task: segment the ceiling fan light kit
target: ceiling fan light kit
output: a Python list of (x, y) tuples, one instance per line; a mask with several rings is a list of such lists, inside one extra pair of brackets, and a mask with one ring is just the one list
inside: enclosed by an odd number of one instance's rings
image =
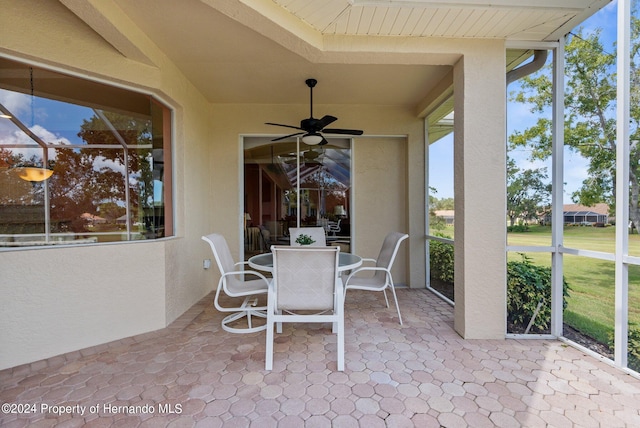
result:
[(303, 136), (302, 139), (303, 142), (308, 145), (317, 145), (323, 142), (323, 136), (317, 133), (312, 133), (314, 134), (308, 134)]
[(310, 89), (310, 117), (301, 121), (300, 126), (296, 126), (267, 122), (266, 125), (280, 126), (299, 130), (303, 132), (296, 132), (285, 136), (272, 139), (272, 141), (277, 141), (296, 136), (302, 135), (302, 140), (305, 144), (312, 145), (323, 145), (329, 143), (321, 133), (351, 135), (362, 135), (364, 131), (352, 129), (327, 128), (325, 127), (337, 120), (335, 116), (326, 115), (319, 119), (313, 117), (313, 88), (317, 85), (317, 80), (308, 78), (305, 82)]

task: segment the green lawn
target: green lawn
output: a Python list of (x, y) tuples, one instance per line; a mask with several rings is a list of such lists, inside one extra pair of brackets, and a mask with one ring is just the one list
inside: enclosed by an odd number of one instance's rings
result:
[[(615, 275), (613, 262), (570, 255), (564, 255), (564, 276), (571, 289), (565, 316), (567, 323), (601, 341), (606, 343), (614, 327), (614, 291)], [(615, 227), (598, 228), (592, 227), (565, 227), (564, 242), (565, 247), (613, 253), (615, 248)], [(542, 246), (551, 244), (551, 232), (549, 227), (532, 226), (529, 232), (508, 234), (508, 245), (529, 246)], [(640, 266), (629, 266), (629, 317), (631, 322), (640, 324)], [(629, 236), (629, 255), (640, 255), (640, 235), (634, 234)], [(549, 253), (526, 253), (537, 264), (549, 266), (551, 261)], [(517, 253), (509, 253), (509, 260), (521, 257)]]

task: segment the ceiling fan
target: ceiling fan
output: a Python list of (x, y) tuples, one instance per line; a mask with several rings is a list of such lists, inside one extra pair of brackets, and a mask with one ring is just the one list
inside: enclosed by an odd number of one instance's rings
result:
[(303, 132), (297, 132), (281, 137), (276, 138), (271, 141), (278, 141), (295, 136), (302, 135), (302, 140), (305, 144), (312, 145), (323, 145), (329, 143), (321, 133), (333, 134), (356, 135), (362, 135), (364, 131), (351, 129), (325, 128), (338, 119), (334, 116), (326, 115), (320, 119), (313, 118), (313, 88), (317, 85), (317, 80), (308, 78), (305, 82), (310, 89), (310, 117), (301, 121), (300, 126), (296, 126), (281, 124), (267, 122), (266, 125), (271, 125), (285, 127), (299, 130)]

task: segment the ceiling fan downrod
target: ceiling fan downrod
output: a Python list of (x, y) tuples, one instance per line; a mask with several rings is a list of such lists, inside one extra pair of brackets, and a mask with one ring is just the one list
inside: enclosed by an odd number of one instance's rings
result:
[(313, 118), (313, 89), (316, 85), (318, 80), (310, 78), (305, 81), (305, 82), (310, 89), (310, 118)]

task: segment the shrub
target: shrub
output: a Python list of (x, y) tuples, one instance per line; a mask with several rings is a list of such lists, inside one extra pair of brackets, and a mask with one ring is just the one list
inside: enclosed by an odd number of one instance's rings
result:
[(430, 241), (429, 247), (430, 251), (430, 268), (432, 276), (437, 279), (447, 283), (453, 283), (454, 279), (454, 246), (451, 244), (444, 243), (437, 241)]
[(628, 367), (632, 369), (637, 372), (640, 372), (640, 329), (638, 329), (636, 325), (629, 325), (628, 350)]
[[(640, 372), (640, 328), (638, 328), (637, 324), (629, 324), (628, 341), (628, 357), (627, 366), (631, 369), (637, 372)], [(610, 333), (608, 345), (612, 351), (615, 349), (614, 343), (614, 333)]]
[(517, 224), (515, 225), (511, 225), (507, 227), (507, 231), (510, 232), (514, 232), (518, 233), (527, 232), (529, 231), (529, 226), (526, 224)]
[[(509, 324), (522, 331), (526, 329), (540, 301), (544, 302), (537, 315), (531, 330), (538, 333), (548, 330), (551, 318), (550, 298), (551, 294), (551, 268), (534, 265), (529, 258), (522, 254), (522, 261), (508, 261), (507, 266), (507, 298), (508, 320)], [(449, 283), (454, 283), (454, 250), (453, 245), (436, 241), (430, 241), (430, 263), (432, 276), (441, 281)], [(563, 278), (563, 308), (566, 308), (569, 289), (567, 282)]]
[[(529, 258), (522, 254), (522, 261), (508, 261), (507, 266), (507, 306), (508, 322), (519, 330), (526, 329), (540, 302), (543, 302), (533, 324), (531, 330), (538, 333), (548, 330), (551, 319), (551, 307), (550, 303), (551, 289), (551, 267), (535, 266)], [(563, 278), (563, 310), (567, 305), (569, 286)]]

